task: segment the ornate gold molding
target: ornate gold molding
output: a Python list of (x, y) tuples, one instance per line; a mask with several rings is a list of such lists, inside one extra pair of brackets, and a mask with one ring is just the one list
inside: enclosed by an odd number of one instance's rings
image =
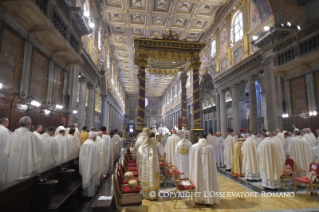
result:
[[(201, 62), (199, 61), (195, 61), (197, 62), (192, 62), (192, 64), (191, 65), (193, 70), (199, 70), (201, 65)], [(193, 76), (195, 73), (197, 72), (193, 73)]]
[[(190, 61), (192, 57), (192, 54), (189, 52), (176, 51), (168, 50), (148, 50), (147, 53), (148, 58), (152, 61), (157, 62), (164, 63), (168, 63), (185, 62)], [(174, 66), (174, 64), (171, 65)]]
[(157, 75), (166, 75), (171, 76), (178, 75), (179, 71), (178, 69), (172, 69), (156, 68), (148, 68), (147, 70), (150, 74)]
[(137, 62), (138, 67), (141, 68), (145, 68), (147, 64), (147, 60), (145, 59), (138, 59)]

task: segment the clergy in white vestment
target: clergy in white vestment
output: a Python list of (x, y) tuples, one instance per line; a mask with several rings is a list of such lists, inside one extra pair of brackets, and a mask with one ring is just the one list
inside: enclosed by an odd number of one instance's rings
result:
[(181, 128), (180, 128), (177, 133), (177, 134), (179, 137), (181, 141), (184, 137), (185, 131)]
[[(140, 147), (138, 151), (141, 159), (141, 165), (140, 163), (141, 171), (139, 175), (139, 180), (141, 181), (141, 185), (143, 193), (143, 198), (145, 199), (152, 200), (157, 199), (158, 189), (159, 191), (160, 185), (160, 175), (159, 160), (162, 156), (160, 153), (159, 147), (158, 146), (158, 142), (155, 138), (155, 133), (151, 132), (149, 136), (145, 142)], [(156, 193), (153, 197), (152, 193), (154, 192)]]
[(246, 135), (246, 139), (241, 148), (241, 151), (243, 155), (243, 165), (242, 167), (245, 174), (245, 179), (248, 180), (258, 180), (260, 179), (259, 162), (259, 157), (257, 151), (257, 147), (255, 139), (251, 135), (247, 134)]
[(241, 138), (244, 138), (245, 140), (245, 129), (243, 128), (241, 128), (240, 131)]
[(256, 139), (256, 148), (257, 146), (257, 149), (260, 144), (262, 140), (261, 138), (262, 134), (263, 133), (258, 133)]
[(99, 172), (100, 176), (107, 175), (106, 167), (108, 167), (109, 166), (108, 161), (108, 154), (107, 156), (108, 149), (108, 145), (105, 139), (102, 138), (103, 133), (101, 132), (103, 131), (96, 132), (97, 136), (96, 142), (95, 142), (99, 149), (101, 161), (100, 163)]
[(317, 145), (317, 140), (314, 134), (315, 133), (312, 133), (310, 128), (306, 128), (306, 132), (309, 137), (311, 138), (313, 145), (313, 147)]
[(206, 138), (208, 146), (209, 145), (214, 146), (214, 143), (217, 138), (217, 136), (215, 135), (211, 135), (213, 134), (212, 129), (209, 129), (209, 130), (208, 134)]
[(31, 172), (39, 170), (43, 148), (43, 144), (39, 138), (30, 131), (31, 126), (32, 122), (31, 118), (27, 116), (20, 118), (19, 123), (20, 127), (14, 131), (9, 139), (4, 152), (8, 155), (9, 160), (7, 172), (7, 176), (6, 181), (7, 183), (13, 181), (18, 178), (28, 176)]
[(43, 149), (41, 158), (41, 162), (40, 169), (43, 169), (56, 163), (56, 155), (57, 155), (59, 150), (58, 147), (56, 140), (52, 137), (50, 137), (54, 134), (55, 130), (53, 127), (47, 127), (45, 133), (41, 135), (41, 138), (40, 138), (43, 143)]
[(215, 141), (213, 146), (215, 158), (216, 160), (215, 159), (217, 166), (218, 167), (223, 167), (224, 165), (224, 143), (223, 145), (224, 139), (223, 140), (222, 136), (220, 132), (216, 132), (217, 139)]
[(232, 166), (232, 157), (233, 153), (232, 152), (234, 147), (234, 143), (236, 143), (236, 141), (234, 137), (229, 133), (223, 143), (224, 147), (224, 163), (226, 166), (226, 171), (230, 171)]
[(3, 186), (5, 183), (5, 173), (7, 169), (8, 163), (8, 159), (6, 154), (0, 147), (0, 186)]
[(276, 134), (280, 139), (283, 145), (284, 141), (284, 134), (281, 132), (280, 131), (278, 128), (276, 131)]
[(169, 134), (165, 134), (163, 137), (161, 142), (164, 148), (165, 148), (165, 146), (167, 142), (167, 140), (169, 136)]
[(78, 127), (77, 123), (72, 124), (74, 125), (75, 132), (74, 135), (76, 137), (79, 144), (80, 145), (81, 145), (80, 136), (80, 130), (79, 132), (77, 125)]
[(56, 157), (57, 163), (60, 163), (66, 160), (70, 157), (70, 154), (72, 149), (71, 144), (68, 139), (65, 135), (65, 130), (60, 130), (58, 134), (54, 137), (56, 140), (58, 145), (59, 151)]
[(59, 127), (57, 128), (56, 129), (56, 130), (54, 134), (54, 136), (57, 136), (59, 134), (60, 130), (62, 130), (66, 131), (65, 124), (64, 122), (61, 122)]
[(173, 130), (172, 133), (172, 135), (168, 137), (167, 142), (165, 146), (166, 160), (167, 163), (173, 163), (171, 164), (175, 165), (174, 162), (175, 149), (177, 144), (180, 139), (179, 136), (176, 135), (176, 130)]
[(82, 177), (82, 195), (85, 196), (90, 197), (94, 196), (96, 187), (99, 183), (98, 178), (100, 162), (101, 161), (99, 152), (98, 145), (95, 144), (96, 137), (97, 137), (96, 133), (90, 131), (89, 135), (89, 139), (86, 140), (81, 147), (80, 151), (79, 160), (79, 173)]
[(0, 118), (0, 147), (4, 152), (7, 143), (11, 135), (10, 136), (10, 132), (7, 127), (9, 126), (9, 121), (7, 117), (4, 117)]
[(192, 147), (192, 143), (188, 140), (188, 135), (186, 134), (184, 134), (184, 138), (178, 142), (176, 146), (174, 159), (174, 163), (177, 167), (180, 172), (185, 174), (188, 178), (189, 174), (189, 153)]
[(106, 131), (106, 127), (104, 126), (101, 127), (102, 134), (102, 138), (106, 141), (107, 151), (106, 160), (106, 164), (105, 173), (107, 174), (111, 174), (113, 170), (114, 161), (113, 158), (113, 144), (112, 144), (110, 136), (108, 135)]
[(143, 130), (141, 134), (138, 138), (136, 142), (135, 141), (134, 152), (134, 158), (135, 156), (137, 166), (139, 171), (140, 171), (141, 166), (139, 165), (143, 162), (141, 162), (141, 157), (139, 157), (139, 149), (141, 145), (145, 142), (146, 142), (146, 141), (149, 136), (149, 129), (147, 128), (143, 128)]
[(39, 123), (36, 127), (35, 131), (33, 132), (41, 141), (41, 135), (43, 128), (44, 127), (40, 124)]
[(305, 130), (300, 130), (300, 134), (308, 143), (311, 149), (314, 145), (314, 142), (311, 138), (306, 132)]
[(271, 132), (270, 135), (271, 133), (271, 137), (276, 143), (278, 145), (280, 154), (279, 154), (281, 162), (284, 164), (285, 162), (285, 154), (283, 146), (283, 142), (281, 140), (277, 135), (276, 132)]
[(168, 128), (166, 126), (162, 127), (164, 128), (164, 134), (168, 134), (169, 132)]
[(284, 141), (283, 146), (285, 154), (285, 158), (287, 158), (289, 155), (289, 150), (288, 152), (289, 143), (291, 142), (292, 136), (288, 133), (290, 132), (285, 132), (284, 135), (284, 139), (285, 137)]
[[(300, 169), (305, 170), (308, 174), (309, 170), (309, 165), (312, 161), (311, 149), (308, 142), (300, 135), (300, 132), (297, 132), (297, 134), (295, 137), (291, 138), (291, 140), (288, 147), (289, 156), (294, 159), (295, 159), (296, 165), (296, 169)], [(302, 175), (302, 173), (298, 172), (297, 173), (297, 177), (301, 177)]]
[(160, 127), (158, 129), (158, 133), (164, 135), (165, 134), (164, 129), (162, 126), (162, 124), (160, 124)]
[(189, 178), (195, 186), (195, 192), (200, 192), (195, 194), (194, 201), (202, 204), (208, 204), (212, 205), (220, 202), (220, 198), (215, 195), (209, 195), (208, 192), (219, 192), (219, 187), (216, 164), (212, 145), (208, 145), (204, 135), (201, 133), (201, 137), (198, 142), (192, 146), (190, 153), (190, 168), (189, 172), (190, 174)]
[(70, 156), (73, 157), (78, 156), (79, 154), (79, 152), (81, 147), (76, 136), (75, 135), (75, 129), (73, 128), (71, 128), (68, 133), (67, 137), (71, 145), (71, 151)]
[(111, 140), (112, 140), (113, 144), (115, 144), (116, 151), (114, 152), (116, 153), (115, 158), (119, 158), (120, 157), (120, 153), (122, 146), (122, 140), (120, 136), (118, 134), (117, 128), (115, 131), (114, 129), (114, 135)]
[(269, 137), (268, 138), (266, 134), (263, 134), (262, 137), (263, 140), (257, 149), (258, 154), (260, 159), (259, 164), (260, 176), (262, 180), (262, 186), (265, 188), (269, 189), (273, 189), (280, 188), (281, 186), (280, 177), (283, 172), (283, 164), (279, 155), (281, 154), (279, 147), (275, 140)]

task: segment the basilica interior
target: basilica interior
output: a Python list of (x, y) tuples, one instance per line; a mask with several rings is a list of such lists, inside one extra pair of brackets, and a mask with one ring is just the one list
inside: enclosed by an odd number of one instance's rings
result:
[[(318, 192), (308, 192), (308, 188), (300, 187), (294, 197), (284, 198), (264, 197), (262, 192), (295, 192), (294, 180), (288, 180), (288, 185), (274, 191), (264, 190), (260, 182), (247, 182), (244, 177), (235, 177), (223, 167), (216, 167), (220, 192), (256, 192), (258, 197), (222, 197), (219, 204), (192, 204), (188, 198), (181, 198), (176, 203), (169, 197), (160, 197), (156, 200), (143, 199), (139, 209), (120, 207), (118, 202), (124, 201), (124, 197), (117, 198), (112, 179), (117, 162), (125, 157), (129, 160), (136, 137), (146, 128), (154, 131), (165, 126), (171, 134), (175, 130), (189, 131), (188, 140), (193, 144), (198, 143), (199, 133), (210, 134), (218, 132), (225, 140), (227, 135), (239, 132), (255, 134), (276, 131), (293, 133), (296, 128), (309, 130), (315, 134), (319, 126), (319, 62), (319, 1), (315, 0), (0, 0), (0, 117), (10, 121), (7, 127), (11, 134), (21, 126), (20, 119), (27, 116), (32, 120), (30, 131), (36, 131), (40, 124), (43, 128), (42, 134), (50, 127), (58, 128), (62, 123), (67, 127), (76, 124), (79, 130), (104, 131), (109, 134), (115, 130), (120, 134), (122, 142), (115, 160), (113, 169), (104, 175), (93, 197), (83, 197), (80, 193), (82, 183), (79, 168), (79, 154), (39, 171), (30, 172), (28, 179), (16, 180), (0, 186), (0, 211), (7, 211), (142, 211), (277, 211), (319, 211)], [(161, 167), (161, 191), (175, 191), (175, 183), (172, 178), (166, 180), (166, 164)], [(39, 187), (42, 178), (60, 181), (55, 187)], [(72, 176), (60, 175), (65, 168), (76, 170)], [(47, 205), (41, 204), (41, 195), (49, 196)], [(319, 172), (317, 168), (318, 178), (313, 182), (318, 190)], [(106, 196), (107, 200), (98, 200), (102, 196)]]

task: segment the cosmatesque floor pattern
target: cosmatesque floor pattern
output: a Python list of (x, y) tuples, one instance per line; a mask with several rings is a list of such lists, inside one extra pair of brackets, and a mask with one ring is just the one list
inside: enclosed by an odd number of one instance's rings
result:
[[(274, 192), (263, 190), (258, 183), (247, 183), (243, 178), (237, 179), (233, 178), (226, 173), (223, 169), (219, 169), (218, 177), (220, 192), (258, 192), (257, 197), (229, 197), (221, 198), (221, 202), (212, 206), (196, 204), (193, 209), (188, 198), (183, 198), (177, 202), (176, 209), (174, 209), (175, 201), (171, 201), (171, 198), (166, 198), (162, 197), (155, 201), (143, 200), (143, 204), (140, 211), (145, 212), (167, 212), (174, 211), (178, 212), (187, 211), (192, 212), (203, 211), (207, 212), (212, 211), (223, 212), (238, 211), (242, 212), (247, 211), (270, 211), (275, 212), (279, 211), (284, 212), (310, 212), (319, 211), (319, 199), (317, 195), (306, 195), (306, 192), (304, 188), (298, 188), (297, 194), (293, 197), (268, 197), (262, 196), (262, 191), (274, 193), (283, 192), (293, 192), (293, 186), (287, 182), (287, 186), (284, 190), (278, 189)], [(171, 178), (164, 189), (162, 182), (160, 191), (174, 191), (175, 189)], [(139, 211), (136, 209), (125, 209), (121, 211)]]

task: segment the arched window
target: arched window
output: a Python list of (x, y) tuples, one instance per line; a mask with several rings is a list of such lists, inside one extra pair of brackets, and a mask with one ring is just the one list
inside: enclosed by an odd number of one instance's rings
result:
[(214, 39), (211, 44), (211, 56), (213, 59), (216, 55), (216, 42)]
[(238, 12), (235, 16), (233, 20), (233, 24), (232, 28), (233, 34), (233, 40), (234, 42), (232, 43), (235, 43), (243, 38), (243, 19), (242, 12)]

